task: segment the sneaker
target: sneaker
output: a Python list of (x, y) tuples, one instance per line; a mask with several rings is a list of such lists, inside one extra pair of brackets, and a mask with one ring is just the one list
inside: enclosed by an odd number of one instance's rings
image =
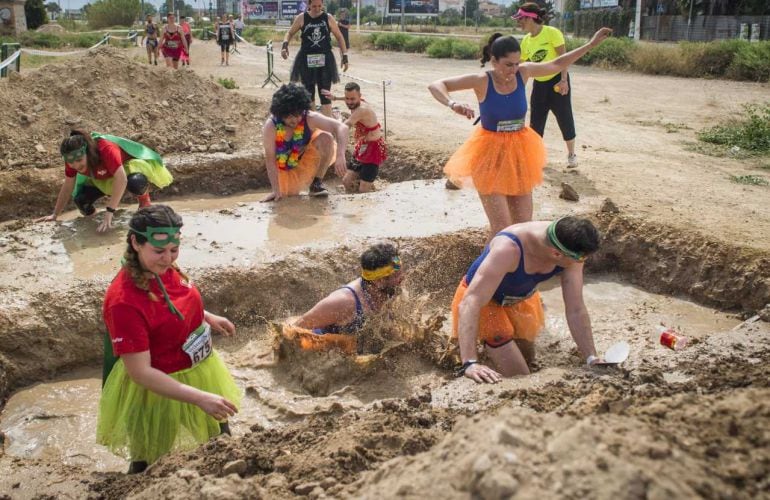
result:
[(576, 154), (569, 154), (567, 160), (567, 167), (570, 168), (576, 168), (578, 167), (578, 163)]
[(328, 196), (328, 192), (324, 185), (320, 181), (314, 180), (309, 189), (309, 195), (315, 197), (323, 197)]

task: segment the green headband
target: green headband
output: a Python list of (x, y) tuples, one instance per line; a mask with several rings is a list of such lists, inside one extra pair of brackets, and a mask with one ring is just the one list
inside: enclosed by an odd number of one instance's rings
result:
[(79, 159), (86, 154), (87, 148), (87, 144), (78, 149), (61, 155), (65, 162), (70, 164)]
[[(147, 227), (146, 231), (142, 232), (129, 227), (129, 230), (146, 238), (151, 245), (157, 248), (162, 248), (170, 243), (178, 245), (180, 244), (180, 240), (177, 236), (180, 232), (180, 227)], [(161, 234), (166, 236), (161, 238), (157, 236)]]
[(547, 229), (547, 237), (552, 246), (553, 246), (563, 254), (577, 261), (584, 261), (587, 257), (587, 255), (583, 253), (574, 251), (569, 249), (560, 242), (556, 234), (556, 224), (563, 219), (558, 219), (550, 224)]

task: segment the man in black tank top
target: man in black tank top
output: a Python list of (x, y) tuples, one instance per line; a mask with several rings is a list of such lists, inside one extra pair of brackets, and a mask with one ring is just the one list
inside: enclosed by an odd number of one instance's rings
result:
[(334, 17), (323, 10), (323, 0), (311, 0), (308, 7), (308, 11), (297, 15), (291, 27), (285, 36), (282, 45), (281, 56), (286, 60), (289, 55), (288, 45), (291, 38), (300, 31), (301, 47), (295, 58), (291, 73), (291, 81), (300, 81), (310, 94), (314, 105), (317, 86), (322, 107), (321, 110), (324, 115), (331, 117), (332, 113), (331, 100), (321, 94), (321, 90), (330, 90), (332, 84), (340, 81), (331, 45), (331, 34), (335, 37), (339, 47), (341, 58), (341, 66), (344, 72), (348, 70), (347, 45)]
[(234, 28), (232, 23), (225, 19), (216, 25), (216, 37), (221, 50), (221, 65), (229, 65), (229, 54), (230, 48), (234, 40)]

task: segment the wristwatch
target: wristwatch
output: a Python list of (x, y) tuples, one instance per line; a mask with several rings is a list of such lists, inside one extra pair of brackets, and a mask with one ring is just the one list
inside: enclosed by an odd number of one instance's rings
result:
[(471, 366), (478, 363), (478, 361), (473, 359), (470, 359), (463, 363), (455, 372), (456, 377), (460, 377), (464, 375), (466, 370)]
[(105, 206), (105, 211), (106, 211), (113, 214), (117, 211), (117, 209), (107, 206), (106, 208)]

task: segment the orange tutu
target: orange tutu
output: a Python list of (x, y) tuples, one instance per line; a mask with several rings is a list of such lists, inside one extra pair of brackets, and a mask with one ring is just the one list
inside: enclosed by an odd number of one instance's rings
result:
[[(535, 292), (531, 297), (510, 306), (502, 306), (492, 301), (482, 308), (480, 312), (478, 341), (482, 341), (491, 347), (498, 347), (516, 339), (522, 339), (533, 343), (544, 326), (544, 313), (539, 292)], [(452, 339), (458, 339), (459, 307), (468, 289), (464, 276), (456, 291), (452, 304)]]
[(499, 194), (509, 196), (517, 196), (531, 193), (536, 186), (542, 183), (542, 170), (546, 163), (546, 151), (542, 138), (529, 127), (513, 132), (491, 132), (478, 125), (468, 139), (451, 157), (444, 168), (444, 172), (457, 187), (474, 187), (481, 194)]
[[(279, 188), (282, 196), (294, 196), (308, 189), (317, 173), (322, 156), (321, 152), (317, 146), (316, 140), (324, 131), (316, 129), (313, 133), (310, 141), (306, 147), (296, 167), (290, 170), (278, 170), (278, 174)], [(332, 162), (336, 155), (336, 141), (332, 138), (333, 149), (332, 156)]]
[(310, 330), (288, 324), (283, 324), (282, 333), (285, 338), (291, 341), (304, 350), (313, 351), (325, 351), (338, 350), (346, 354), (354, 355), (357, 351), (357, 340), (354, 335), (332, 334), (315, 334)]

